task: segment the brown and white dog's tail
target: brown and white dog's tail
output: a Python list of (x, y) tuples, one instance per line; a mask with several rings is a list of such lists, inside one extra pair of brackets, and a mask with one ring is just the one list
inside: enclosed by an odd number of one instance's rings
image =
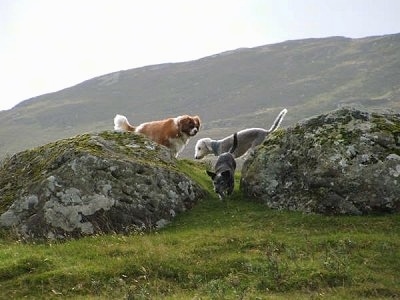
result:
[(121, 131), (135, 131), (135, 127), (130, 124), (125, 116), (117, 114), (114, 118), (114, 130)]

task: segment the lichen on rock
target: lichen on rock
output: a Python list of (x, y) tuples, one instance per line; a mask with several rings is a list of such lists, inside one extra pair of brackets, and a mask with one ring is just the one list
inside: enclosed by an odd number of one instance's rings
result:
[(147, 230), (164, 226), (176, 215), (194, 206), (205, 193), (195, 182), (179, 171), (176, 160), (165, 147), (156, 144), (142, 136), (130, 133), (107, 132), (84, 134), (62, 140), (18, 153), (2, 162), (0, 169), (0, 226), (13, 229), (24, 238), (56, 239), (111, 232), (125, 232), (133, 230)]
[(362, 111), (352, 108), (341, 108), (334, 111), (305, 120), (290, 128), (272, 134), (256, 152), (244, 164), (242, 170), (241, 189), (249, 196), (264, 202), (271, 208), (295, 210), (328, 214), (364, 214), (400, 211), (400, 114), (383, 113)]

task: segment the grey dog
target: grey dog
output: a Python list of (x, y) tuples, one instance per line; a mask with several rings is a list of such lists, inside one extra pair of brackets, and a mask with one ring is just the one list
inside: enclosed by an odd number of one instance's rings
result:
[(232, 154), (236, 150), (238, 143), (237, 133), (233, 133), (233, 144), (229, 152), (222, 153), (218, 158), (214, 168), (215, 172), (207, 170), (207, 173), (211, 178), (213, 182), (215, 192), (218, 194), (220, 199), (222, 200), (224, 196), (229, 195), (233, 192), (234, 186), (234, 175), (236, 167), (236, 162)]
[[(258, 145), (262, 143), (268, 134), (276, 130), (280, 125), (284, 117), (287, 112), (286, 108), (279, 113), (270, 129), (268, 130), (261, 128), (250, 128), (242, 130), (237, 133), (238, 142), (238, 146), (234, 152), (233, 151), (233, 156), (236, 158), (240, 157), (250, 150), (252, 150)], [(214, 140), (210, 138), (203, 138), (198, 140), (195, 147), (195, 159), (200, 159), (209, 154), (213, 154), (218, 157), (221, 153), (228, 152), (232, 146), (233, 140), (233, 134), (220, 140)]]

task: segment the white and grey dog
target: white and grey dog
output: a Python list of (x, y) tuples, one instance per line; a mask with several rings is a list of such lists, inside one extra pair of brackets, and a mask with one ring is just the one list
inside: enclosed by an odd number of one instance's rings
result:
[[(256, 146), (262, 143), (265, 139), (267, 135), (275, 131), (280, 125), (287, 111), (285, 107), (278, 115), (269, 130), (261, 128), (250, 128), (242, 130), (237, 132), (238, 144), (237, 149), (232, 153), (235, 158), (241, 157), (249, 151), (252, 151)], [(214, 140), (210, 138), (203, 138), (198, 140), (195, 147), (195, 159), (200, 159), (207, 155), (212, 154), (218, 156), (222, 153), (228, 152), (232, 146), (233, 142), (233, 135), (229, 136), (219, 140)]]

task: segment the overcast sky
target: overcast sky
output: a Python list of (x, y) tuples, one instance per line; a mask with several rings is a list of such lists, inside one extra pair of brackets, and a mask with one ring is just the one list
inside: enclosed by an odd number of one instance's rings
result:
[(353, 38), (396, 33), (400, 33), (400, 0), (215, 0), (50, 0), (0, 0), (0, 110), (10, 109), (21, 101), (50, 92), (54, 92), (100, 75), (127, 69), (162, 63), (187, 61), (243, 47), (252, 47), (296, 39), (335, 36), (344, 36)]

